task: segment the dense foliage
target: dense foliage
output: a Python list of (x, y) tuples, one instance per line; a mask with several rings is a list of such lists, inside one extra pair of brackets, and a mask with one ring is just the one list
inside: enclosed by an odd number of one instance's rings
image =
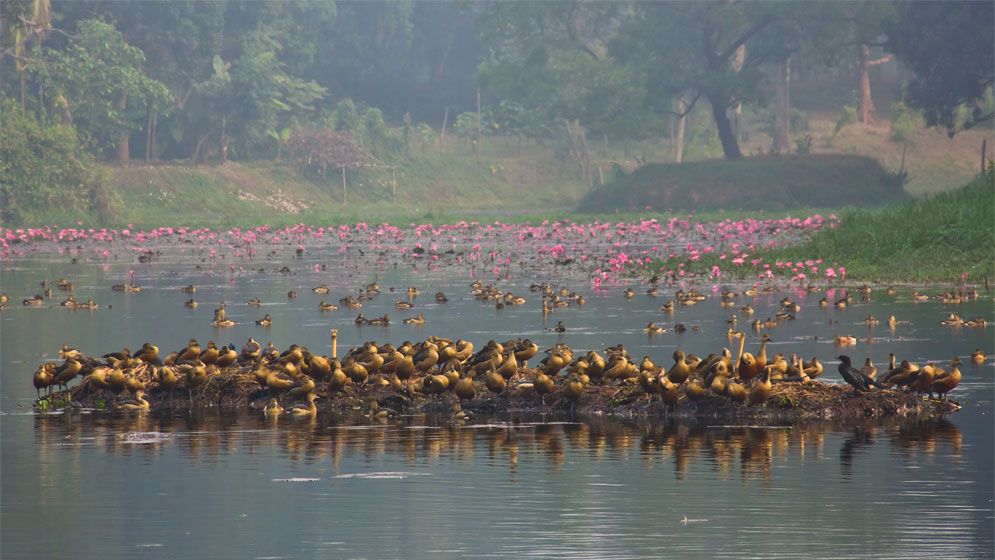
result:
[(58, 206), (70, 211), (74, 209), (87, 210), (94, 206), (98, 212), (110, 210), (111, 203), (107, 188), (108, 179), (95, 163), (92, 156), (83, 149), (72, 126), (57, 124), (41, 124), (30, 115), (25, 114), (14, 101), (4, 100), (2, 107), (2, 142), (0, 146), (0, 217), (5, 223), (19, 224), (25, 221), (34, 209), (43, 209)]
[(687, 156), (741, 158), (744, 120), (763, 118), (762, 130), (774, 138), (774, 150), (783, 153), (812, 147), (789, 140), (799, 120), (790, 103), (790, 76), (801, 69), (810, 75), (829, 70), (860, 84), (855, 105), (861, 123), (873, 118), (869, 69), (897, 58), (906, 68), (907, 95), (901, 107), (953, 131), (991, 119), (995, 27), (991, 2), (889, 2), (872, 0), (795, 2), (602, 2), (559, 0), (552, 2), (373, 2), (317, 0), (273, 1), (5, 0), (0, 7), (0, 89), (44, 129), (52, 122), (71, 129), (97, 159), (212, 162), (282, 158), (295, 131), (346, 131), (359, 149), (379, 161), (416, 157), (448, 132), (474, 145), (490, 134), (529, 139), (554, 146), (561, 156), (577, 162), (586, 181), (595, 184), (589, 144), (610, 139), (625, 143), (669, 136)]

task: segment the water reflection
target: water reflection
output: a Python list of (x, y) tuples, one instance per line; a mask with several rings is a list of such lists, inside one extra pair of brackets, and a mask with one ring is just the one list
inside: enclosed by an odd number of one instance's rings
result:
[(854, 467), (872, 447), (886, 445), (890, 454), (904, 460), (931, 461), (938, 452), (953, 465), (961, 461), (962, 434), (957, 425), (945, 419), (840, 425), (827, 422), (777, 426), (736, 427), (595, 418), (581, 421), (550, 422), (540, 417), (483, 418), (473, 423), (455, 423), (425, 415), (378, 421), (359, 417), (325, 415), (304, 419), (273, 419), (260, 416), (221, 414), (209, 410), (180, 415), (156, 414), (121, 416), (98, 414), (36, 416), (34, 429), (36, 448), (46, 465), (46, 455), (97, 451), (113, 455), (156, 458), (170, 448), (191, 465), (213, 465), (222, 456), (268, 454), (275, 450), (286, 460), (330, 464), (336, 472), (346, 457), (371, 462), (385, 456), (412, 466), (437, 461), (472, 463), (483, 461), (492, 466), (503, 466), (514, 476), (522, 457), (541, 460), (550, 472), (559, 472), (567, 461), (580, 460), (596, 463), (638, 458), (647, 469), (671, 468), (677, 482), (699, 477), (706, 468), (716, 480), (769, 484), (772, 468), (779, 464), (826, 460), (827, 436), (839, 441), (840, 480), (846, 482), (854, 476)]

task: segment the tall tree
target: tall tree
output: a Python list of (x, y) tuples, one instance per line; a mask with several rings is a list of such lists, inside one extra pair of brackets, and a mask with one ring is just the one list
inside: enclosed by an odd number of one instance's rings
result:
[(648, 90), (660, 93), (659, 98), (666, 101), (662, 110), (670, 111), (670, 98), (682, 92), (690, 92), (691, 99), (684, 113), (691, 111), (702, 97), (709, 102), (725, 157), (729, 159), (739, 159), (743, 156), (728, 112), (741, 103), (759, 99), (760, 65), (770, 60), (773, 54), (767, 51), (754, 52), (749, 46), (771, 30), (778, 17), (776, 3), (670, 3), (649, 2), (636, 4), (637, 15), (627, 21), (611, 51), (623, 60), (638, 60), (646, 79)]
[(45, 88), (63, 100), (75, 126), (101, 150), (108, 151), (115, 146), (119, 162), (129, 158), (127, 139), (131, 131), (141, 127), (127, 111), (129, 98), (144, 105), (153, 102), (163, 102), (171, 97), (164, 84), (147, 77), (142, 68), (145, 58), (141, 50), (128, 44), (122, 35), (112, 25), (95, 20), (80, 21), (76, 33), (65, 50), (48, 49), (45, 54), (45, 62), (39, 72)]
[(907, 85), (906, 100), (911, 106), (922, 110), (928, 124), (944, 126), (952, 136), (958, 131), (957, 108), (966, 105), (970, 108), (971, 117), (959, 127), (961, 131), (983, 122), (991, 122), (993, 112), (977, 103), (995, 83), (995, 5), (991, 2), (910, 2), (900, 5), (898, 16), (888, 27), (886, 48), (915, 74)]

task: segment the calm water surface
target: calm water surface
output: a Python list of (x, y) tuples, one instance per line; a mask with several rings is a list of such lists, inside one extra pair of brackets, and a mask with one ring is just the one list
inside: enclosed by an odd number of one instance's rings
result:
[[(945, 419), (925, 422), (895, 420), (846, 425), (819, 423), (779, 427), (725, 427), (708, 419), (677, 425), (643, 418), (503, 416), (454, 425), (445, 418), (407, 416), (387, 421), (323, 414), (314, 419), (266, 421), (254, 414), (198, 410), (188, 414), (139, 416), (100, 412), (39, 416), (31, 413), (33, 369), (66, 342), (96, 355), (151, 340), (164, 350), (181, 347), (190, 337), (240, 345), (250, 336), (285, 347), (293, 342), (325, 349), (330, 328), (339, 329), (341, 345), (423, 338), (430, 334), (468, 338), (479, 346), (491, 338), (531, 337), (544, 347), (561, 340), (582, 351), (624, 342), (632, 354), (668, 364), (674, 348), (706, 355), (730, 344), (724, 336), (730, 311), (711, 300), (668, 316), (656, 310), (663, 300), (640, 294), (629, 303), (614, 286), (598, 296), (580, 276), (556, 277), (534, 269), (499, 285), (529, 298), (528, 305), (498, 310), (469, 296), (470, 275), (455, 268), (413, 271), (387, 262), (377, 267), (318, 251), (299, 259), (260, 259), (251, 266), (210, 265), (199, 253), (177, 254), (155, 264), (69, 264), (66, 259), (32, 256), (2, 263), (0, 283), (14, 304), (0, 315), (0, 433), (2, 444), (0, 552), (4, 558), (305, 558), (615, 557), (991, 558), (993, 553), (993, 376), (993, 364), (962, 364), (963, 382), (953, 395), (965, 409)], [(820, 294), (786, 294), (803, 304), (797, 319), (773, 329), (771, 351), (816, 355), (828, 363), (826, 378), (836, 381), (832, 334), (854, 334), (862, 341), (848, 352), (861, 362), (868, 355), (881, 367), (891, 351), (904, 358), (942, 363), (980, 348), (995, 354), (991, 329), (947, 329), (936, 324), (950, 311), (994, 320), (991, 298), (950, 308), (937, 302), (913, 303), (906, 288), (891, 298), (877, 291), (871, 301), (840, 310), (818, 308)], [(318, 312), (320, 299), (332, 301), (375, 279), (385, 292), (360, 310), (368, 317), (389, 313), (396, 319), (422, 311), (426, 326), (355, 327), (351, 311)], [(19, 301), (39, 291), (38, 282), (64, 276), (73, 279), (77, 298), (92, 297), (104, 307), (93, 312), (22, 308)], [(527, 285), (535, 280), (567, 285), (589, 296), (585, 307), (558, 310), (546, 321)], [(649, 321), (700, 327), (701, 332), (647, 337), (640, 329)], [(739, 300), (754, 306), (760, 319), (773, 315), (784, 292)], [(222, 300), (238, 326), (219, 331), (209, 325), (213, 308)], [(399, 312), (393, 304), (409, 284), (423, 289), (414, 310)], [(862, 324), (867, 313), (906, 321), (894, 331)], [(143, 291), (134, 295), (110, 291), (134, 269)], [(181, 285), (196, 284), (199, 309), (185, 309)], [(269, 312), (274, 325), (266, 331), (253, 323)], [(333, 287), (328, 297), (310, 293), (321, 282)], [(559, 319), (569, 328), (563, 335), (546, 330)], [(448, 304), (436, 304), (432, 295), (441, 289), (451, 298)], [(335, 271), (313, 269), (319, 262), (336, 262)], [(263, 299), (261, 309), (244, 305), (251, 296)], [(286, 264), (292, 275), (273, 272)]]

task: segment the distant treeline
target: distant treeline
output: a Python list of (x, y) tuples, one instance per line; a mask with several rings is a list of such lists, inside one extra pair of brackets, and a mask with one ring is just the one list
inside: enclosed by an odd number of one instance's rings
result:
[[(311, 152), (333, 139), (350, 145), (323, 152), (332, 165), (348, 165), (357, 153), (375, 158), (408, 153), (412, 144), (427, 143), (447, 129), (472, 141), (494, 133), (542, 140), (558, 136), (585, 170), (588, 138), (641, 139), (671, 135), (680, 162), (686, 114), (696, 110), (710, 114), (725, 158), (740, 159), (738, 120), (743, 107), (771, 106), (774, 151), (791, 151), (791, 80), (801, 72), (836, 74), (854, 84), (854, 111), (862, 122), (874, 118), (870, 76), (872, 68), (896, 59), (908, 77), (903, 100), (929, 123), (955, 131), (991, 120), (991, 104), (982, 101), (992, 85), (995, 62), (995, 5), (991, 2), (780, 1), (724, 2), (595, 2), (576, 0), (541, 2), (367, 2), (316, 0), (275, 1), (237, 0), (4, 0), (0, 5), (0, 83), (6, 111), (18, 107), (43, 127), (71, 127), (86, 152), (101, 160), (188, 160), (192, 162), (282, 158), (295, 131), (308, 131)], [(349, 161), (334, 162), (335, 154), (352, 154)]]

